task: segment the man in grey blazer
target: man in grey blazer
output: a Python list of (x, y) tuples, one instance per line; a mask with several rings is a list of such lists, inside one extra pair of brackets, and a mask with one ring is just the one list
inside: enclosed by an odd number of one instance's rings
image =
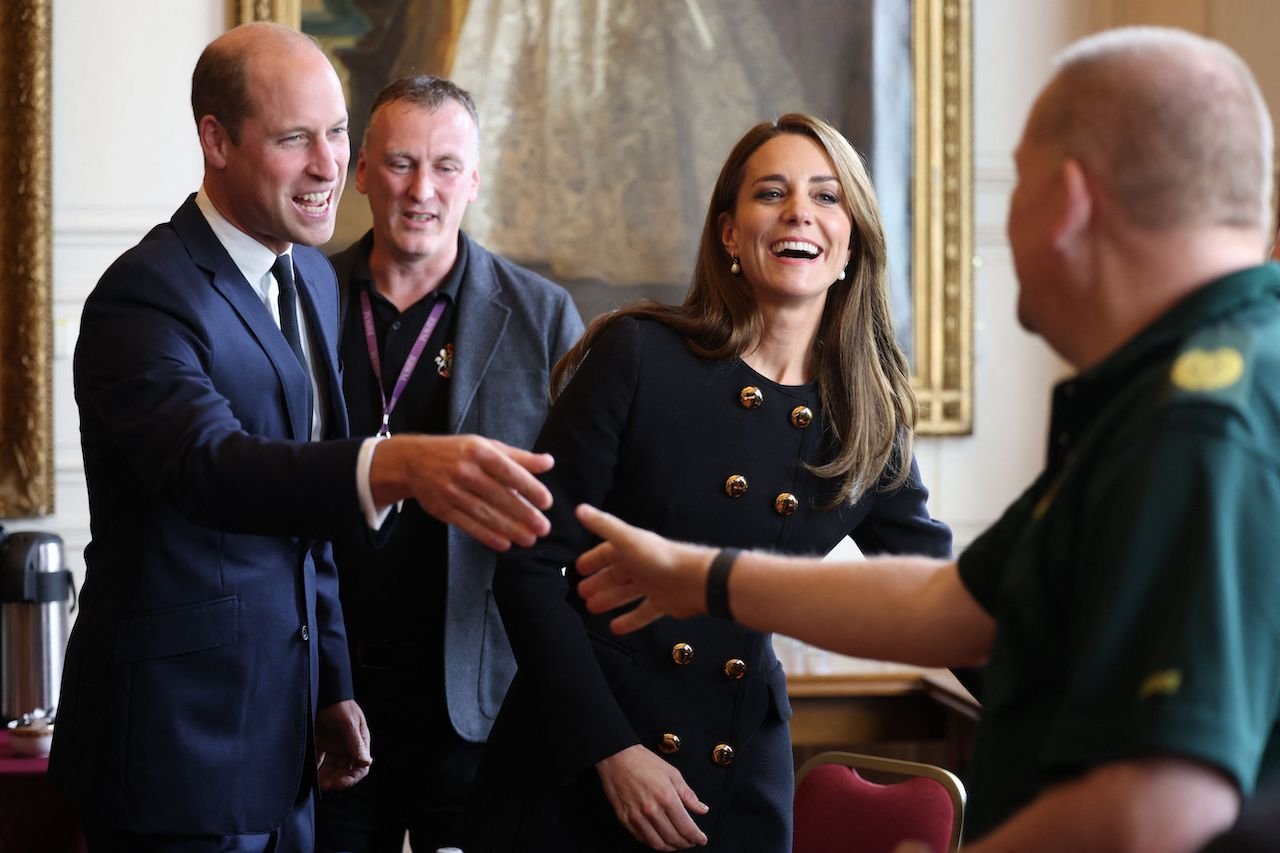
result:
[[(426, 433), (442, 437), (475, 434), (525, 448), (532, 444), (548, 411), (549, 369), (582, 333), (582, 322), (568, 294), (559, 286), (487, 251), (460, 231), (462, 215), (479, 190), (478, 120), (472, 96), (445, 79), (418, 75), (394, 82), (377, 96), (356, 169), (357, 188), (369, 198), (374, 228), (333, 260), (340, 284), (343, 318), (339, 352), (345, 365), (344, 386), (352, 435)], [(458, 828), (481, 750), (516, 667), (490, 591), (497, 554), (461, 530), (438, 521), (408, 500), (391, 539), (380, 549), (347, 543), (336, 548), (356, 696), (369, 721), (375, 764), (362, 784), (324, 799), (317, 818), (320, 850), (399, 852), (406, 829), (416, 851), (461, 844)]]

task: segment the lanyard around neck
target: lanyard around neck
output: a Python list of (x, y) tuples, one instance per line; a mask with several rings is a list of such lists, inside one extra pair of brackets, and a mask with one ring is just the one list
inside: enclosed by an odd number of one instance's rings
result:
[(390, 437), (389, 418), (410, 378), (426, 344), (436, 326), (445, 307), (445, 299), (438, 295), (428, 318), (414, 343), (397, 379), (389, 401), (384, 391), (378, 347), (367, 288), (360, 290), (363, 323), (369, 357), (382, 402), (382, 418), (377, 437)]

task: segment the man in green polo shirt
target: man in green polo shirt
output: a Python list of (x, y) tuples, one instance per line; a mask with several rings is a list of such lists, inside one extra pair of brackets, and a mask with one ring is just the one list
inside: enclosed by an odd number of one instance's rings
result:
[(971, 851), (1190, 850), (1232, 822), (1242, 802), (1280, 766), (1277, 720), (1280, 700), (1280, 267), (1263, 264), (1270, 228), (1272, 130), (1257, 85), (1240, 59), (1219, 44), (1178, 31), (1128, 28), (1093, 36), (1068, 48), (1034, 106), (1016, 154), (1018, 175), (1007, 226), (1019, 280), (1018, 317), (1080, 371), (1055, 389), (1047, 466), (1029, 490), (956, 561), (886, 559), (844, 564), (721, 552), (668, 542), (583, 506), (582, 522), (608, 540), (578, 560), (588, 607), (600, 613), (642, 597), (641, 604), (614, 619), (614, 630), (631, 630), (663, 614), (685, 617), (712, 607), (755, 629), (776, 630), (845, 653), (937, 666), (984, 665), (983, 714), (970, 773), (966, 829)]

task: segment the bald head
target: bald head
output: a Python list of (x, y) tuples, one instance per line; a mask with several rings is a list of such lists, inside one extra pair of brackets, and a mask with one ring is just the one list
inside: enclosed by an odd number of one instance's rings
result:
[(1134, 225), (1151, 229), (1215, 226), (1265, 228), (1270, 219), (1272, 129), (1269, 114), (1252, 74), (1236, 53), (1216, 42), (1178, 30), (1155, 28), (1125, 28), (1102, 33), (1074, 43), (1056, 59), (1056, 75), (1039, 98), (1028, 124), (1027, 137), (1079, 162), (1086, 172), (1105, 186)]
[(211, 42), (202, 53), (193, 72), (191, 94), (192, 110), (198, 127), (202, 116), (213, 115), (226, 130), (232, 141), (238, 143), (241, 122), (252, 114), (254, 107), (250, 84), (250, 66), (255, 57), (284, 57), (311, 54), (324, 55), (314, 40), (294, 29), (275, 23), (255, 22), (236, 27)]

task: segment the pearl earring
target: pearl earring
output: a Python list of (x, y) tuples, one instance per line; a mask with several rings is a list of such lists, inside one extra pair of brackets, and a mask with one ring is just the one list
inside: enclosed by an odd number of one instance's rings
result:
[(731, 273), (736, 275), (741, 273), (741, 267), (738, 256), (733, 255), (730, 270)]
[(842, 268), (842, 270), (837, 274), (837, 280), (845, 280), (846, 276), (846, 268)]

